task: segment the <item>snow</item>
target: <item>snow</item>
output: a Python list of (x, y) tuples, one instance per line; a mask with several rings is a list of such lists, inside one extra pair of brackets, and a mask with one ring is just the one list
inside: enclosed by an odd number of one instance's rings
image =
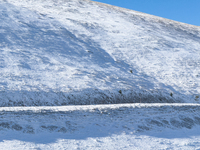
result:
[(199, 118), (200, 109), (199, 104), (178, 104), (129, 104), (111, 105), (79, 106), (27, 107), (15, 107), (1, 108), (0, 113), (1, 116), (0, 121), (0, 147), (7, 149), (70, 149), (141, 149), (188, 149), (200, 148), (199, 135), (200, 116)]
[(87, 0), (0, 0), (0, 7), (0, 128), (0, 149), (133, 149), (200, 149), (200, 119), (199, 115), (200, 111), (199, 97), (200, 89), (200, 27), (186, 24), (122, 8)]
[[(199, 137), (193, 137), (188, 138), (187, 135), (190, 135), (190, 132), (176, 132), (176, 134), (182, 134), (184, 138), (183, 139), (177, 138), (169, 138), (161, 136), (156, 137), (152, 135), (147, 136), (141, 135), (124, 135), (126, 134), (118, 135), (114, 135), (110, 137), (105, 138), (99, 137), (101, 138), (95, 138), (79, 139), (73, 140), (75, 139), (60, 139), (55, 142), (49, 143), (42, 143), (24, 142), (17, 140), (11, 140), (13, 141), (6, 140), (5, 139), (4, 144), (0, 143), (0, 146), (5, 148), (6, 149), (13, 149), (17, 150), (24, 149), (73, 149), (71, 150), (80, 149), (114, 149), (118, 150), (123, 149), (134, 149), (138, 150), (149, 149), (175, 149), (179, 150), (194, 149), (198, 149), (200, 148)], [(198, 129), (197, 129), (192, 132), (198, 131)]]
[[(129, 102), (139, 102), (138, 99), (142, 96), (143, 102), (160, 102), (160, 98), (164, 102), (189, 102), (198, 103), (200, 99), (195, 99), (196, 95), (200, 94), (199, 87), (200, 74), (199, 70), (200, 56), (199, 50), (200, 28), (195, 26), (185, 24), (137, 12), (94, 2), (82, 0), (48, 1), (38, 0), (21, 0), (17, 1), (11, 0), (1, 1), (0, 17), (1, 19), (0, 27), (1, 45), (0, 65), (1, 69), (0, 76), (0, 88), (1, 106), (42, 106), (46, 105), (53, 106), (71, 104), (85, 104), (120, 103), (126, 99)], [(170, 97), (170, 93), (173, 93), (173, 97)], [(118, 94), (121, 89), (122, 94)], [(117, 98), (120, 102), (115, 102)], [(146, 100), (151, 96), (150, 100)]]

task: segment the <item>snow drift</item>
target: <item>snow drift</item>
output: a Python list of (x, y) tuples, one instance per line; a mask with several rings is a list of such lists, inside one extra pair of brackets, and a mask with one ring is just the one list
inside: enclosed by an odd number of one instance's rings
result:
[(0, 102), (0, 106), (20, 106), (57, 105), (80, 104), (97, 104), (146, 102), (151, 103), (156, 102), (160, 103), (167, 102), (199, 102), (200, 84), (200, 27), (189, 25), (134, 11), (99, 3), (86, 0), (60, 0), (56, 1), (50, 0), (18, 0), (20, 1), (9, 0), (5, 1), (0, 1)]

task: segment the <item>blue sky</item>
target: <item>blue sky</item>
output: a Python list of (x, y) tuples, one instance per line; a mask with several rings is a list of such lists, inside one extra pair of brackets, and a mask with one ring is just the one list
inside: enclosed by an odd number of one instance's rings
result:
[(126, 8), (142, 12), (158, 16), (186, 23), (195, 25), (200, 26), (200, 0), (93, 0), (100, 2), (109, 4)]

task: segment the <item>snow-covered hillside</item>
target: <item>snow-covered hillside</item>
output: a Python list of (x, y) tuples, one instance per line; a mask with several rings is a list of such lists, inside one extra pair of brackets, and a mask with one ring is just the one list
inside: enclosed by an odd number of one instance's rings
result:
[[(182, 104), (185, 103), (200, 103), (200, 27), (190, 25), (134, 11), (87, 0), (0, 0), (0, 149), (105, 149), (198, 149), (200, 145), (200, 115), (200, 104)], [(121, 104), (123, 103), (158, 103), (156, 104)], [(103, 105), (91, 105), (93, 104), (105, 104)], [(61, 106), (63, 105), (74, 105), (72, 106)]]
[(28, 106), (45, 105), (89, 104), (143, 102), (199, 102), (200, 84), (200, 28), (195, 26), (185, 24), (125, 9), (86, 0), (17, 0), (1, 0), (0, 5), (0, 106), (19, 106), (24, 105)]

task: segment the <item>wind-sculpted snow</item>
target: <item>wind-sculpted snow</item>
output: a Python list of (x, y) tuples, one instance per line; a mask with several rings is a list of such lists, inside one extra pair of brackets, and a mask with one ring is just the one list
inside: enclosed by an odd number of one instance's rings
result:
[(0, 100), (0, 106), (19, 106), (24, 105), (28, 106), (43, 105), (91, 104), (137, 102), (199, 102), (198, 93), (199, 95), (200, 57), (200, 28), (195, 26), (185, 24), (137, 12), (95, 2), (82, 0), (60, 0), (56, 1), (32, 0), (8, 0), (6, 1), (0, 1)]

